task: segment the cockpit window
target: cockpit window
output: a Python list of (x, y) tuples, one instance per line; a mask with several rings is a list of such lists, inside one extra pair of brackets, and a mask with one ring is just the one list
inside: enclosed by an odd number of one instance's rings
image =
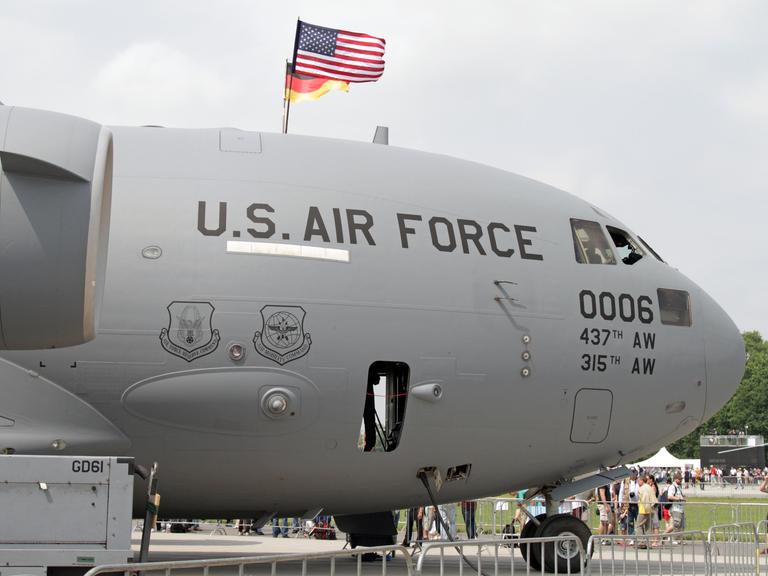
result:
[(599, 223), (592, 221), (577, 219), (571, 219), (572, 232), (576, 261), (580, 263), (599, 264), (608, 264), (612, 265), (616, 264), (615, 257), (611, 249), (604, 233)]
[(680, 326), (691, 326), (690, 296), (688, 292), (679, 290), (660, 288), (657, 291), (659, 303), (661, 320), (662, 324)]
[(666, 263), (660, 256), (642, 237), (638, 236), (638, 239), (644, 248), (645, 247), (655, 258), (664, 263)]
[(638, 243), (626, 232), (615, 227), (607, 226), (607, 229), (616, 248), (619, 256), (623, 263), (629, 265), (633, 265), (643, 257), (645, 253)]

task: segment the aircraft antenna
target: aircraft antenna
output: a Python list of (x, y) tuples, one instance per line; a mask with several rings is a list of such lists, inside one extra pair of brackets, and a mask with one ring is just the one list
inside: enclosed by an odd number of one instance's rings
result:
[(389, 130), (387, 126), (377, 126), (374, 134), (373, 143), (385, 145), (389, 145), (389, 140), (388, 136), (389, 134)]

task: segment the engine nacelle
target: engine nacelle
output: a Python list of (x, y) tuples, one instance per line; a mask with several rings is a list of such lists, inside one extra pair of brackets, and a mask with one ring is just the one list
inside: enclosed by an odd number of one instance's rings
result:
[(84, 343), (94, 337), (97, 302), (104, 276), (111, 200), (112, 158), (111, 132), (98, 124), (72, 116), (30, 109), (0, 106), (0, 277), (0, 349), (36, 349), (67, 346)]

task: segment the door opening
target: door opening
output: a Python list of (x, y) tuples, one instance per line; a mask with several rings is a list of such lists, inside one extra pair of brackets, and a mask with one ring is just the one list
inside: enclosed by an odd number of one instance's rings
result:
[(370, 366), (367, 377), (365, 402), (358, 444), (363, 452), (389, 452), (395, 450), (400, 442), (404, 421), (408, 394), (409, 368), (407, 364), (400, 362), (377, 361)]

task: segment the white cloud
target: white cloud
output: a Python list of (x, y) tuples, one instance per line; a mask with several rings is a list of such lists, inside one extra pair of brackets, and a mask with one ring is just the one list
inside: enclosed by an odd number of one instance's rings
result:
[(749, 120), (755, 120), (761, 122), (768, 122), (768, 75), (756, 78), (752, 78), (726, 88), (723, 95), (726, 107), (733, 115)]
[[(108, 116), (119, 117), (122, 122), (145, 124), (162, 119), (162, 123), (184, 124), (189, 116), (190, 103), (195, 103), (194, 108), (199, 112), (198, 121), (205, 122), (206, 110), (213, 106), (218, 108), (229, 99), (234, 87), (232, 80), (225, 78), (180, 50), (159, 42), (133, 44), (120, 52), (99, 71), (92, 83), (91, 98), (96, 102), (108, 103)], [(108, 118), (101, 118), (108, 124)]]

